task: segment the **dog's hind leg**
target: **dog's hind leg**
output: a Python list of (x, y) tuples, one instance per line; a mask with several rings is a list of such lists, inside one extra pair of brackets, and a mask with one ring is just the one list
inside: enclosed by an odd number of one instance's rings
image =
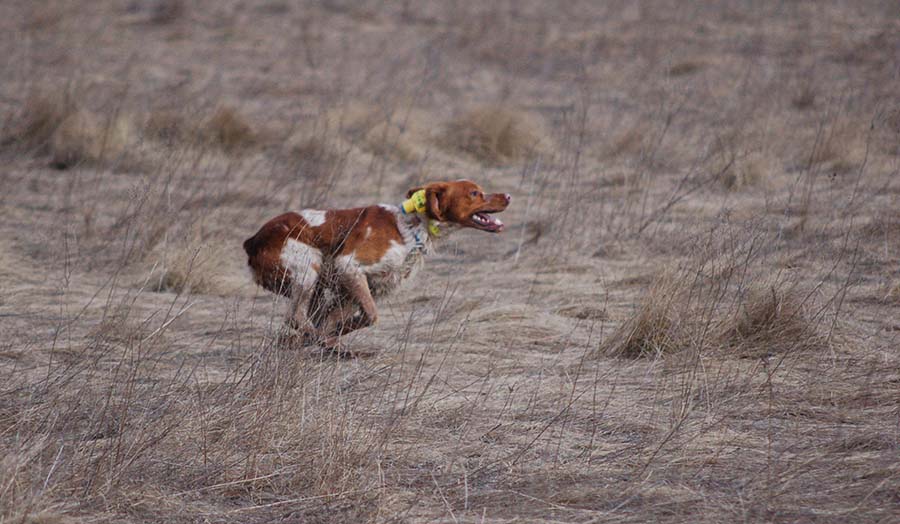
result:
[(320, 251), (302, 242), (292, 239), (288, 239), (282, 251), (281, 262), (289, 272), (291, 285), (290, 289), (291, 307), (287, 321), (290, 326), (299, 331), (306, 342), (317, 337), (318, 332), (308, 314), (310, 303), (313, 299), (322, 267), (322, 256)]
[[(364, 274), (358, 271), (348, 271), (340, 274), (338, 278), (342, 289), (347, 292), (347, 299), (345, 303), (331, 312), (326, 319), (322, 330), (326, 335), (322, 345), (332, 349), (339, 349), (341, 336), (355, 330), (370, 326), (377, 321), (377, 309), (369, 288), (367, 280)], [(359, 310), (359, 314), (355, 313)]]

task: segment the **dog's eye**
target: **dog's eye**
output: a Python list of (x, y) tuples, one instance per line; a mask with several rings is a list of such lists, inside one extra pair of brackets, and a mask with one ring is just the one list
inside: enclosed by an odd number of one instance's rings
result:
[(473, 190), (470, 194), (470, 196), (475, 197), (477, 197), (479, 195), (479, 191), (475, 190)]

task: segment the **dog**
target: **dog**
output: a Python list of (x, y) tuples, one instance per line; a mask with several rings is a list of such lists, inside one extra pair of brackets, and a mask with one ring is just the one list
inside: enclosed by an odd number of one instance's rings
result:
[(504, 229), (503, 223), (491, 215), (504, 211), (512, 199), (506, 192), (486, 195), (478, 184), (468, 180), (450, 182), (437, 182), (410, 189), (401, 205), (376, 205), (352, 209), (318, 210), (310, 209), (282, 214), (266, 222), (258, 232), (243, 243), (252, 277), (257, 284), (269, 291), (289, 298), (291, 302), (288, 324), (299, 332), (305, 343), (319, 342), (324, 348), (340, 351), (341, 335), (373, 325), (377, 320), (375, 298), (389, 294), (418, 270), (435, 242), (444, 239), (456, 230), (467, 228), (498, 234)]

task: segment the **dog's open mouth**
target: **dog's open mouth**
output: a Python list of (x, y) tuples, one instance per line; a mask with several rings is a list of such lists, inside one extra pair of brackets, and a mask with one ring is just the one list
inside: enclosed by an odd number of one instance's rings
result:
[(477, 229), (490, 232), (499, 232), (503, 230), (504, 224), (499, 219), (495, 218), (488, 212), (483, 211), (481, 212), (477, 212), (470, 216), (470, 220), (473, 226)]

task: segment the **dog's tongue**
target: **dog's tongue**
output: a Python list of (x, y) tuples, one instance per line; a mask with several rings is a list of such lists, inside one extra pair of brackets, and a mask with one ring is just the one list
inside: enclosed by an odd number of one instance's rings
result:
[(490, 226), (498, 229), (503, 227), (503, 223), (498, 219), (486, 213), (476, 213), (475, 215), (476, 221), (483, 225)]

